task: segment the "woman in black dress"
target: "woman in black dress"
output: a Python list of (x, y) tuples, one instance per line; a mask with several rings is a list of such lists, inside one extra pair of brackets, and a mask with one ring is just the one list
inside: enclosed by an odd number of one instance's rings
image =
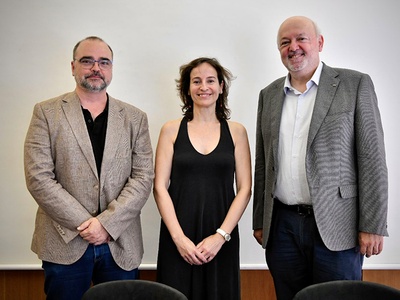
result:
[(167, 122), (161, 129), (156, 152), (154, 195), (162, 219), (161, 223), (157, 270), (157, 278), (159, 282), (169, 285), (181, 291), (191, 300), (198, 300), (240, 299), (240, 276), (238, 223), (247, 205), (251, 195), (251, 163), (249, 145), (246, 130), (240, 123), (228, 121), (230, 112), (227, 106), (227, 96), (232, 75), (228, 70), (222, 67), (216, 59), (208, 58), (199, 58), (180, 68), (180, 78), (177, 85), (183, 105), (184, 118)]

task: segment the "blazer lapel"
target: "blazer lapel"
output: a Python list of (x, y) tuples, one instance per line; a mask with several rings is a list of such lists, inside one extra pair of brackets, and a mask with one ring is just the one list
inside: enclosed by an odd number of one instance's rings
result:
[(96, 177), (98, 177), (97, 173), (97, 169), (90, 139), (85, 121), (83, 115), (82, 110), (79, 99), (76, 93), (74, 92), (67, 95), (63, 100), (63, 109), (66, 117), (69, 123), (82, 152)]
[[(124, 119), (122, 116), (123, 107), (119, 106), (115, 99), (109, 96), (109, 106), (108, 108), (109, 112), (108, 118), (106, 138), (103, 156), (102, 165), (101, 170), (105, 172), (110, 169), (109, 165), (113, 163), (117, 150), (119, 146), (121, 134), (117, 134), (124, 128)], [(101, 176), (102, 185), (105, 177), (107, 176)]]
[(276, 96), (272, 97), (271, 106), (271, 133), (273, 144), (273, 153), (275, 162), (279, 162), (278, 157), (279, 135), (283, 104), (285, 96), (284, 90), (284, 86), (285, 78), (283, 78), (280, 82), (276, 84), (275, 89), (270, 93)]
[(335, 70), (324, 64), (321, 75), (315, 102), (309, 131), (307, 145), (307, 149), (309, 149), (315, 137), (325, 118), (333, 100), (340, 80), (337, 78), (338, 74)]

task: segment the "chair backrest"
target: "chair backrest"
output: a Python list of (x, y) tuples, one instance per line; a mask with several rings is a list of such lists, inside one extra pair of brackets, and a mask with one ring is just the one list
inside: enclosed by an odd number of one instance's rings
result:
[(380, 299), (385, 300), (391, 300), (400, 299), (400, 290), (384, 285), (376, 283), (363, 281), (340, 280), (338, 281), (334, 281), (311, 285), (297, 293), (293, 300), (332, 300), (336, 299), (345, 300), (354, 300), (358, 299), (367, 300), (373, 299), (374, 300)]
[(82, 300), (140, 300), (144, 299), (149, 300), (187, 300), (187, 297), (179, 291), (169, 286), (156, 282), (144, 280), (120, 280), (118, 281), (112, 281), (98, 284), (89, 289), (83, 296)]

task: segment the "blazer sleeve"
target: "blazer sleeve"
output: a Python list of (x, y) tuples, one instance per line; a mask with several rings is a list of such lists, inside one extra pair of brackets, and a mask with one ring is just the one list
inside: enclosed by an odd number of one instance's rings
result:
[[(141, 210), (147, 201), (151, 191), (154, 176), (153, 161), (153, 155), (149, 132), (148, 119), (145, 113), (140, 111), (140, 113), (136, 112), (136, 116), (131, 119), (131, 126), (136, 130), (132, 130), (131, 137), (132, 148), (130, 156), (130, 173), (122, 188), (117, 195), (112, 195), (115, 191), (108, 191), (109, 195), (108, 198), (114, 198), (108, 200), (107, 208), (97, 217), (107, 231), (114, 240), (117, 240), (126, 229), (134, 223), (136, 227), (139, 227), (140, 217)], [(113, 181), (115, 176), (107, 175), (107, 181)], [(114, 166), (112, 173), (119, 170)], [(110, 184), (105, 184), (105, 189), (109, 188)]]
[(371, 79), (367, 74), (363, 74), (360, 82), (357, 103), (355, 119), (358, 174), (359, 206), (359, 231), (377, 234), (387, 236), (388, 186), (388, 174), (385, 155), (384, 136), (378, 105), (373, 83)]
[(259, 95), (258, 107), (257, 111), (256, 132), (255, 164), (254, 183), (253, 210), (253, 230), (263, 228), (264, 201), (265, 179), (265, 165), (264, 142), (262, 132), (262, 125), (263, 103), (263, 96), (261, 91)]
[[(55, 172), (55, 159), (54, 155), (55, 151), (51, 144), (51, 131), (55, 131), (51, 124), (53, 123), (46, 111), (52, 116), (59, 111), (56, 101), (41, 103), (35, 105), (30, 125), (26, 137), (24, 147), (24, 164), (26, 184), (29, 191), (41, 209), (53, 220), (53, 224), (57, 229), (60, 225), (64, 227), (60, 233), (66, 244), (80, 233), (75, 229), (80, 224), (91, 217), (91, 216), (81, 203), (74, 198), (63, 186), (57, 179)], [(55, 127), (62, 127), (58, 122)]]

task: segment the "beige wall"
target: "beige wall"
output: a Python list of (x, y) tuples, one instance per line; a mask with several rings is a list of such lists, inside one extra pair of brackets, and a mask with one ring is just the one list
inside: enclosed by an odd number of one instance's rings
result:
[[(105, 39), (114, 49), (114, 77), (109, 90), (111, 95), (139, 107), (148, 114), (152, 142), (155, 149), (160, 128), (165, 121), (182, 116), (174, 81), (178, 76), (179, 66), (201, 55), (217, 57), (236, 77), (232, 84), (229, 100), (233, 120), (240, 122), (247, 128), (254, 162), (255, 122), (259, 91), (276, 78), (286, 74), (276, 47), (276, 32), (281, 22), (290, 15), (306, 15), (317, 21), (325, 37), (325, 44), (321, 57), (329, 65), (356, 69), (370, 74), (375, 84), (384, 125), (389, 171), (389, 238), (385, 239), (385, 248), (382, 254), (365, 261), (365, 268), (400, 268), (400, 235), (396, 234), (400, 225), (397, 215), (400, 210), (400, 190), (398, 182), (400, 175), (398, 116), (400, 109), (397, 91), (400, 62), (396, 54), (400, 48), (398, 6), (398, 0), (371, 1), (357, 0), (341, 0), (331, 1), (305, 0), (300, 2), (295, 0), (277, 1), (253, 0), (249, 1), (215, 0), (190, 1), (178, 0), (125, 0), (107, 1), (1, 0), (0, 5), (1, 68), (0, 85), (0, 204), (0, 269), (39, 269), (40, 263), (30, 249), (36, 208), (36, 204), (26, 190), (23, 171), (23, 143), (33, 107), (36, 102), (56, 96), (73, 89), (74, 83), (70, 68), (73, 47), (77, 41), (89, 35), (97, 35)], [(158, 247), (159, 217), (153, 197), (149, 198), (142, 215), (145, 252), (142, 268), (155, 268)], [(242, 269), (265, 269), (264, 252), (252, 236), (251, 220), (252, 202), (240, 222)]]

